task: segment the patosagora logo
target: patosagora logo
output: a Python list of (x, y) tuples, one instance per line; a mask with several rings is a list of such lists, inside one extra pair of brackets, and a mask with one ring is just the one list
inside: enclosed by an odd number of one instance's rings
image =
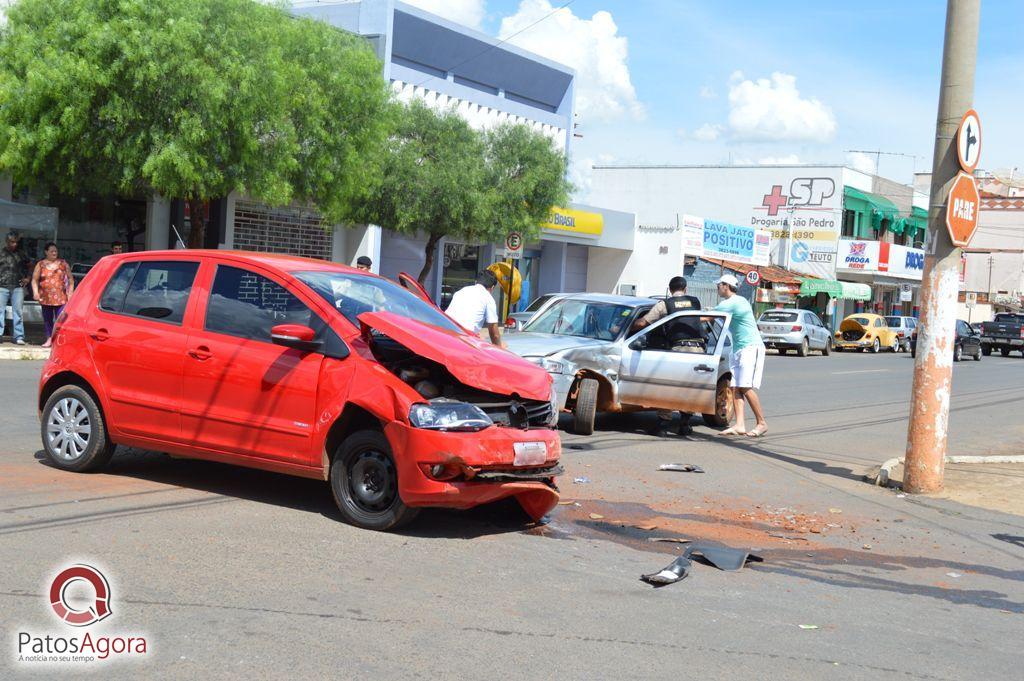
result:
[[(49, 594), (51, 606), (58, 617), (64, 622), (72, 626), (88, 626), (109, 616), (111, 612), (109, 607), (110, 589), (105, 576), (97, 569), (88, 565), (75, 565), (62, 571), (52, 582)], [(90, 606), (86, 609), (77, 609), (68, 602), (67, 593), (69, 587), (82, 580), (92, 586), (94, 597)]]
[(102, 663), (117, 659), (142, 659), (148, 655), (148, 642), (145, 636), (138, 634), (110, 634), (104, 625), (81, 634), (69, 633), (65, 626), (84, 628), (97, 624), (111, 616), (111, 587), (104, 573), (90, 565), (80, 563), (60, 570), (50, 583), (47, 594), (50, 609), (63, 625), (57, 630), (36, 631), (23, 629), (18, 631), (15, 657), (17, 663), (44, 663), (61, 666), (84, 663)]

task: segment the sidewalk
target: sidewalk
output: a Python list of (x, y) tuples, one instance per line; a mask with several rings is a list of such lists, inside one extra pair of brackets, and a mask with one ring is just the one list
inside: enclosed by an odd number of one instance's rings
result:
[[(934, 498), (946, 499), (963, 504), (1020, 516), (1024, 516), (1024, 464), (1014, 463), (947, 463), (945, 467), (944, 489), (941, 493), (923, 496)], [(891, 484), (902, 484), (904, 468), (902, 464), (892, 468)]]
[(50, 354), (50, 349), (42, 347), (38, 344), (17, 345), (11, 342), (0, 343), (0, 360), (44, 360), (48, 358)]

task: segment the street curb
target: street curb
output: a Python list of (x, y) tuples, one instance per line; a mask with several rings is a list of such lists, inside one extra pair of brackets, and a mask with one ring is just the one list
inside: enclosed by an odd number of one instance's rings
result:
[[(991, 456), (949, 456), (944, 459), (946, 464), (1020, 463), (1024, 464), (1024, 455), (1014, 455), (1002, 456), (995, 455)], [(894, 486), (891, 481), (891, 472), (893, 468), (904, 463), (904, 457), (897, 457), (886, 460), (878, 468), (864, 476), (865, 480), (877, 486)]]
[(44, 348), (37, 346), (30, 346), (6, 345), (0, 347), (0, 361), (5, 360), (45, 360), (49, 358), (50, 354), (50, 348)]

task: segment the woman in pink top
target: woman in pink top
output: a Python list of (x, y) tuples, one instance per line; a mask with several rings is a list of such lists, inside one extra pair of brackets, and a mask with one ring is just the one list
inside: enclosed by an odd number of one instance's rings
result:
[(45, 259), (38, 262), (33, 270), (32, 287), (34, 297), (41, 305), (46, 339), (42, 347), (50, 347), (55, 322), (74, 289), (74, 280), (67, 262), (59, 258), (58, 248), (55, 243), (51, 242), (45, 245)]

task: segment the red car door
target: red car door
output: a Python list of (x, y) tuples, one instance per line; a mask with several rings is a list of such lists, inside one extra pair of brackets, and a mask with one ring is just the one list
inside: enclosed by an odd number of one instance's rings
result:
[(183, 436), (192, 444), (209, 449), (259, 458), (311, 465), (317, 391), (323, 355), (274, 345), (269, 334), (272, 327), (283, 323), (324, 328), (322, 322), (302, 301), (270, 273), (251, 266), (222, 262), (211, 263), (204, 277), (203, 301), (188, 341), (184, 375), (186, 387), (182, 417)]
[(135, 260), (121, 265), (109, 281), (87, 323), (87, 344), (109, 402), (108, 426), (116, 431), (162, 441), (181, 441), (180, 411), (182, 396), (182, 377), (188, 332), (184, 325), (193, 285), (199, 265), (199, 260)]

